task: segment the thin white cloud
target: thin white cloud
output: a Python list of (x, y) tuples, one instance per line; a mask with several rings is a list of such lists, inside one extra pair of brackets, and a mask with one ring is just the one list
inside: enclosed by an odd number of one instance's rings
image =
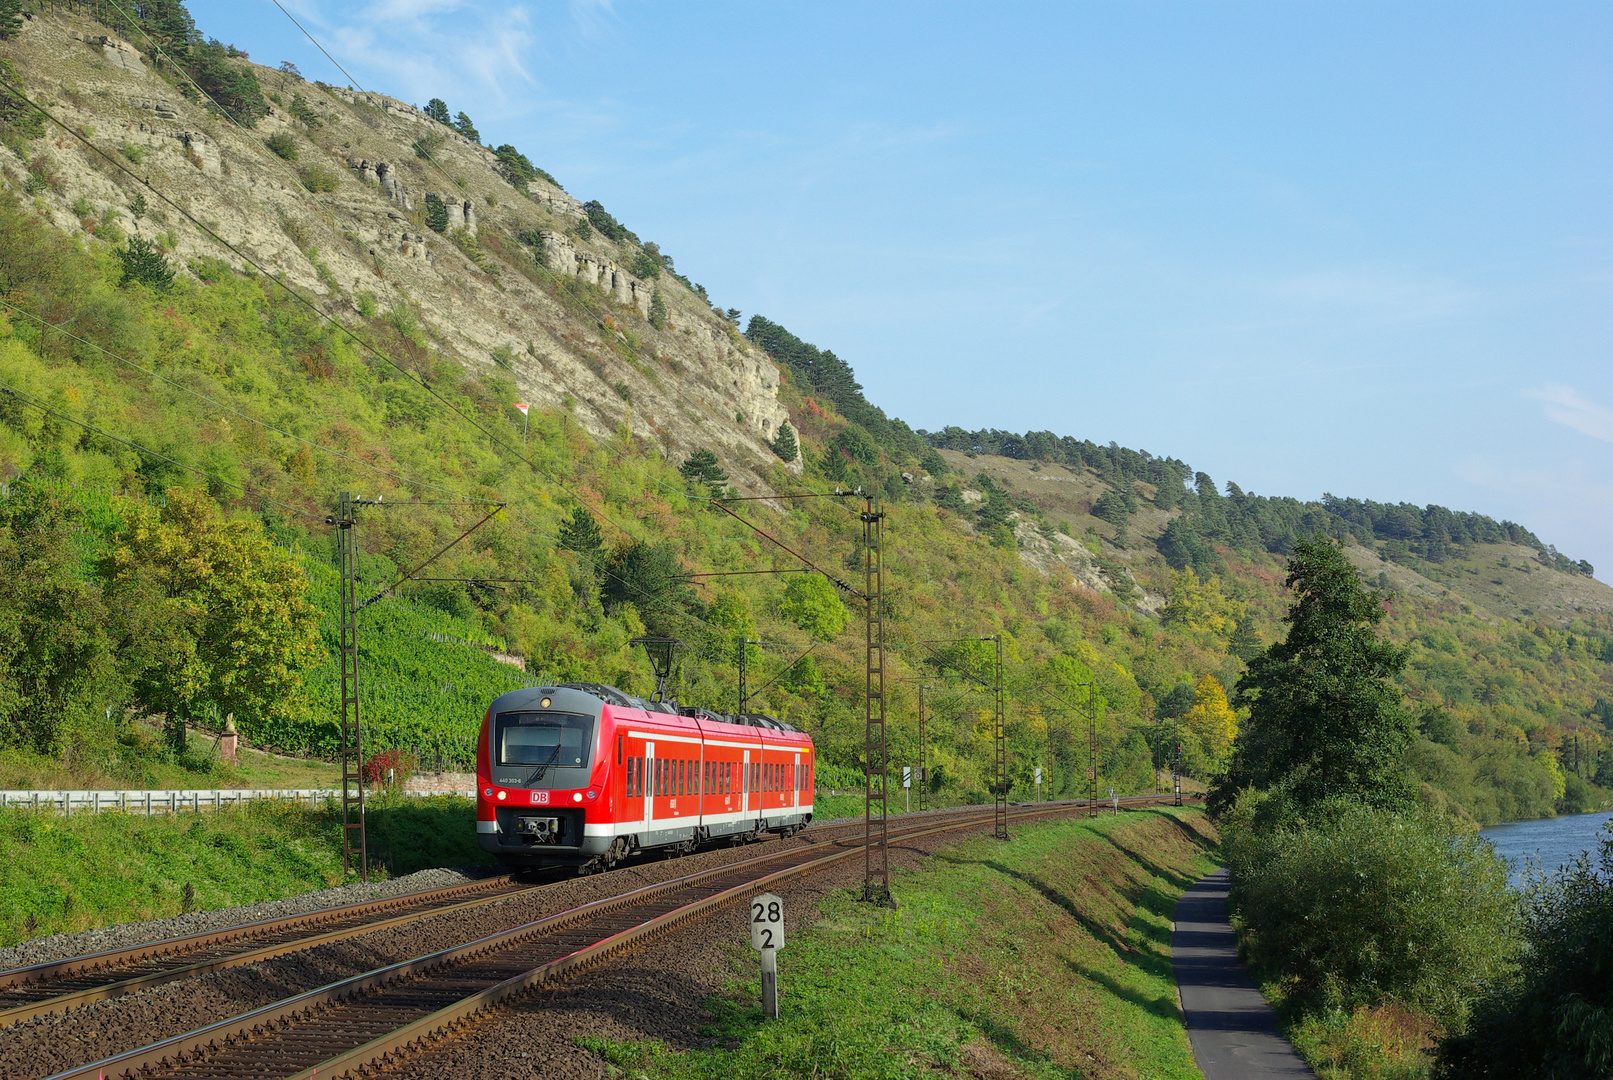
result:
[(1571, 387), (1559, 384), (1548, 385), (1524, 391), (1524, 396), (1543, 402), (1545, 417), (1581, 433), (1604, 441), (1613, 442), (1613, 409), (1598, 403)]

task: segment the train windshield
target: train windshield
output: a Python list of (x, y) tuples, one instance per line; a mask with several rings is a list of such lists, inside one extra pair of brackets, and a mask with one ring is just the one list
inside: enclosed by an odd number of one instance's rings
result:
[(591, 756), (590, 740), (594, 720), (591, 716), (547, 712), (499, 713), (496, 718), (496, 744), (498, 748), (498, 760), (500, 765), (572, 768), (588, 766)]

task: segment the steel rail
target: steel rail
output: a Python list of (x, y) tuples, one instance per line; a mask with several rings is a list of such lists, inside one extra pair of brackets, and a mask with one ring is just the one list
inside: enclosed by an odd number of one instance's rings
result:
[(233, 925), (182, 937), (163, 939), (23, 967), (0, 971), (0, 992), (36, 985), (46, 980), (88, 974), (132, 963), (195, 952), (211, 947), (304, 926), (314, 926), (351, 917), (357, 917), (405, 906), (446, 899), (511, 884), (512, 875), (503, 874), (466, 883), (313, 910), (297, 914)]
[[(88, 1080), (92, 1077), (141, 1075), (167, 1067), (184, 1074), (198, 1068), (210, 1076), (229, 1067), (222, 1062), (202, 1063), (202, 1059), (233, 1050), (251, 1054), (256, 1072), (270, 1049), (263, 1043), (275, 1033), (299, 1045), (363, 1039), (365, 1021), (384, 1011), (382, 1003), (371, 1003), (360, 1019), (349, 1022), (327, 1016), (339, 1029), (314, 1038), (288, 1030), (370, 992), (400, 991), (411, 997), (404, 981), (491, 959), (496, 952), (550, 943), (568, 951), (514, 974), (493, 972), (494, 984), (438, 1009), (412, 1008), (422, 1014), (392, 1030), (309, 1066), (289, 1062), (292, 1080), (331, 1075), (377, 1063), (531, 987), (572, 969), (604, 959), (651, 935), (731, 901), (760, 885), (811, 872), (862, 851), (856, 834), (763, 855), (632, 890), (444, 950), (346, 979), (158, 1043), (58, 1073), (49, 1080)], [(620, 921), (621, 914), (648, 908), (655, 914), (581, 943), (556, 942), (568, 929), (591, 920)], [(896, 839), (908, 840), (969, 827), (989, 815), (972, 811), (919, 823), (898, 833)], [(1075, 813), (1088, 808), (1086, 800), (1018, 806), (1017, 818)], [(714, 894), (685, 903), (676, 901), (675, 894), (717, 884)], [(795, 859), (795, 864), (753, 877), (745, 877), (763, 864)], [(1128, 808), (1173, 796), (1122, 797)], [(430, 988), (415, 986), (413, 1001), (434, 996)], [(271, 1055), (282, 1060), (297, 1055), (276, 1049)], [(833, 844), (841, 849), (822, 854), (822, 846)], [(673, 897), (670, 910), (654, 910)], [(393, 1011), (411, 1011), (407, 1000)], [(730, 886), (721, 879), (743, 878)]]
[(386, 919), (361, 921), (343, 928), (291, 939), (185, 965), (167, 968), (48, 997), (0, 1011), (0, 1028), (48, 1015), (64, 1012), (100, 1001), (172, 982), (260, 962), (290, 953), (299, 952), (438, 916), (467, 911), (500, 902), (545, 887), (546, 883), (522, 886), (492, 895), (450, 904), (428, 906)]
[[(22, 1002), (0, 1010), (0, 1029), (172, 982), (247, 965), (443, 915), (482, 907), (573, 879), (511, 886), (510, 874), (489, 879), (227, 927), (182, 938), (160, 940), (83, 956), (0, 972), (0, 1005), (22, 998)], [(283, 933), (358, 920), (338, 929), (285, 938), (257, 947), (184, 963), (181, 958)], [(821, 826), (814, 840), (827, 839), (829, 831), (852, 830), (852, 824)], [(489, 889), (499, 889), (494, 895), (452, 903), (454, 897)], [(390, 918), (370, 919), (400, 907), (414, 909)], [(106, 977), (127, 971), (125, 978)], [(142, 970), (156, 963), (158, 970)]]

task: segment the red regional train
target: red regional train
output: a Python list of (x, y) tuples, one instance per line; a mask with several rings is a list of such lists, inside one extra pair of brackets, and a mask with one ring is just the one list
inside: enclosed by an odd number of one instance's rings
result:
[(761, 714), (726, 715), (643, 700), (601, 684), (573, 683), (512, 691), (494, 700), (484, 718), (477, 750), (477, 833), (482, 848), (510, 867), (577, 866), (584, 872), (606, 868), (637, 850), (683, 854), (710, 840), (749, 841), (769, 832), (791, 835), (812, 820), (814, 749), (811, 737), (789, 724)]

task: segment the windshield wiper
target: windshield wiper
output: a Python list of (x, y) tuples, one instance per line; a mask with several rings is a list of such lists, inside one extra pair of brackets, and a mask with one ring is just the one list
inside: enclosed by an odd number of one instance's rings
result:
[(548, 769), (557, 764), (562, 747), (558, 741), (556, 746), (548, 761), (537, 767), (537, 771), (532, 778), (530, 782), (535, 782), (543, 779)]

